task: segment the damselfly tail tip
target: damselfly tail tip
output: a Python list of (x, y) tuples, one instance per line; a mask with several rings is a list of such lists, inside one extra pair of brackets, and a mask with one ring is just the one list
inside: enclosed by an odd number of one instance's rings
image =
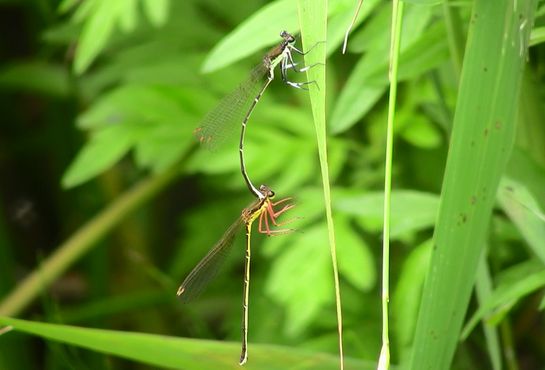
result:
[(241, 354), (239, 362), (239, 365), (242, 366), (246, 363), (248, 358), (246, 350), (245, 352), (244, 350)]

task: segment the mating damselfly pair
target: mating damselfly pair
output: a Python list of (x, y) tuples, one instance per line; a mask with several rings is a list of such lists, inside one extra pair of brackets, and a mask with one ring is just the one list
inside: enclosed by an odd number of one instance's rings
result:
[(288, 202), (292, 198), (285, 198), (276, 202), (271, 201), (275, 194), (266, 184), (256, 187), (249, 178), (244, 159), (244, 142), (248, 121), (257, 104), (265, 91), (274, 78), (274, 71), (279, 65), (282, 81), (292, 87), (306, 90), (306, 86), (315, 81), (295, 82), (288, 80), (288, 71), (303, 72), (316, 65), (298, 68), (291, 53), (304, 55), (313, 49), (315, 45), (305, 53), (295, 47), (296, 38), (284, 30), (280, 35), (283, 41), (266, 53), (261, 62), (252, 70), (248, 79), (219, 103), (215, 109), (208, 113), (195, 131), (195, 135), (202, 144), (210, 149), (217, 147), (222, 138), (228, 137), (228, 132), (235, 128), (237, 123), (241, 124), (239, 147), (240, 168), (244, 180), (250, 192), (257, 198), (251, 205), (244, 209), (239, 217), (227, 230), (221, 238), (188, 275), (179, 288), (177, 294), (183, 302), (188, 302), (200, 294), (215, 275), (233, 245), (238, 230), (244, 225), (246, 232), (246, 246), (243, 293), (242, 346), (239, 364), (244, 364), (247, 360), (248, 313), (250, 276), (251, 234), (253, 223), (258, 219), (258, 231), (269, 236), (288, 233), (294, 230), (280, 227), (292, 221), (277, 222), (277, 218), (294, 206)]

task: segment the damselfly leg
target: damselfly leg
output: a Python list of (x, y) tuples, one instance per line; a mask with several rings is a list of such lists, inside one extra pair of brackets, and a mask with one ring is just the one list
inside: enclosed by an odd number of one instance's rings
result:
[(307, 54), (312, 51), (315, 47), (324, 42), (316, 42), (310, 49), (305, 52), (303, 52), (294, 46), (290, 44), (287, 51), (285, 56), (281, 62), (281, 74), (283, 82), (288, 85), (295, 88), (306, 90), (309, 90), (306, 86), (310, 84), (314, 84), (319, 90), (319, 87), (316, 81), (296, 82), (289, 80), (287, 76), (287, 71), (290, 69), (298, 73), (306, 72), (308, 70), (316, 66), (325, 64), (321, 63), (315, 63), (311, 65), (301, 68), (297, 68), (298, 63), (295, 63), (293, 58), (292, 51), (293, 51), (303, 56)]
[[(277, 202), (268, 201), (264, 210), (259, 217), (258, 228), (258, 232), (265, 234), (269, 236), (286, 234), (295, 231), (295, 229), (289, 228), (278, 228), (280, 227), (290, 223), (297, 219), (296, 217), (280, 222), (277, 221), (277, 218), (287, 211), (291, 209), (296, 205), (292, 204), (286, 204), (280, 209), (276, 211), (274, 207), (288, 202), (292, 198), (285, 198)], [(270, 223), (278, 229), (271, 230)]]

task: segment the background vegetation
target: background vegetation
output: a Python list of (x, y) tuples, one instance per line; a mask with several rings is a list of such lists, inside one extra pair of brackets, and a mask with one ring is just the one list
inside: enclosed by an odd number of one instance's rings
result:
[[(93, 349), (97, 352), (13, 332), (0, 336), (0, 369), (103, 369), (171, 367), (205, 368), (236, 368), (240, 329), (243, 247), (240, 239), (221, 274), (198, 301), (183, 306), (174, 297), (178, 284), (251, 200), (239, 173), (235, 137), (213, 153), (198, 148), (192, 132), (207, 111), (246, 78), (266, 48), (278, 42), (280, 30), (299, 31), (297, 4), (292, 1), (179, 1), (159, 0), (31, 1), (2, 1), (3, 38), (0, 83), (3, 120), (0, 141), (0, 314), (63, 325), (47, 326), (1, 318), (0, 322), (30, 333)], [(493, 11), (480, 0), (437, 4), (417, 0), (405, 5), (395, 129), (391, 232), (391, 340), (392, 364), (426, 363), (432, 368), (479, 369), (538, 369), (545, 361), (543, 287), (545, 283), (545, 129), (543, 125), (543, 4), (528, 0), (498, 1)], [(296, 197), (297, 232), (272, 238), (256, 235), (253, 240), (249, 367), (286, 369), (293, 365), (320, 368), (336, 367), (337, 335), (333, 283), (316, 142), (308, 94), (274, 81), (252, 116), (247, 141), (248, 168), (253, 181), (270, 185), (279, 195)], [(343, 303), (345, 351), (349, 366), (373, 368), (381, 347), (380, 264), (391, 3), (366, 0), (344, 56), (340, 54), (341, 42), (356, 5), (352, 0), (329, 1), (326, 84), (329, 166)], [(222, 340), (218, 342), (186, 341), (126, 334), (120, 331)], [(116, 330), (112, 332), (69, 331), (65, 324)], [(425, 336), (449, 340), (451, 348), (429, 347)], [(255, 343), (282, 345), (293, 349), (264, 346)], [(137, 362), (98, 353), (113, 353)]]

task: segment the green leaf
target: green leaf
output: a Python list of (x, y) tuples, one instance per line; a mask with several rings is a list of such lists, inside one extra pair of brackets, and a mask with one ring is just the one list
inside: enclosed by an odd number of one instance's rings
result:
[(135, 159), (140, 168), (149, 168), (156, 172), (162, 171), (173, 165), (178, 161), (191, 145), (195, 144), (194, 140), (187, 125), (175, 127), (171, 127), (165, 125), (158, 127), (151, 130), (148, 135), (141, 136), (136, 143), (135, 152)]
[(78, 5), (78, 0), (62, 0), (58, 6), (58, 10), (59, 14), (64, 14), (68, 12), (77, 5)]
[(117, 10), (122, 2), (119, 0), (95, 0), (94, 7), (89, 10), (88, 18), (83, 27), (75, 57), (74, 66), (74, 71), (78, 74), (84, 73), (93, 61), (104, 48), (114, 28), (118, 15)]
[[(339, 1), (329, 1), (328, 4), (330, 16), (327, 26), (327, 56), (331, 55), (344, 41), (345, 34), (348, 26), (352, 21), (354, 11), (355, 3), (353, 0), (343, 0)], [(372, 15), (374, 20), (376, 8), (381, 4), (382, 0), (366, 0), (365, 5), (361, 8), (357, 19), (354, 25), (356, 27)], [(352, 41), (348, 44), (351, 45)]]
[[(392, 192), (391, 202), (392, 206), (391, 225), (391, 237), (396, 238), (409, 232), (414, 232), (434, 225), (436, 217), (439, 201), (438, 197), (433, 194), (426, 193), (408, 190), (397, 190)], [(356, 216), (362, 220), (368, 229), (375, 231), (381, 230), (383, 219), (383, 207), (384, 197), (383, 192), (372, 192), (362, 195), (349, 195), (347, 194), (336, 196), (335, 209), (349, 215)]]
[(531, 33), (529, 45), (534, 46), (539, 44), (545, 42), (545, 27), (537, 27), (533, 29), (532, 28), (532, 33)]
[[(74, 66), (74, 71), (78, 74), (85, 72), (99, 54), (103, 51), (117, 26), (124, 32), (127, 33), (135, 31), (138, 24), (139, 18), (138, 10), (139, 1), (111, 0), (96, 0), (83, 3), (73, 17), (73, 21), (77, 23), (83, 22), (83, 26), (76, 51)], [(167, 19), (168, 0), (154, 0), (156, 1), (145, 0), (144, 4), (145, 10), (152, 24), (156, 26), (164, 25)]]
[(59, 66), (47, 64), (40, 61), (34, 62), (22, 62), (9, 66), (3, 68), (0, 72), (0, 88), (7, 89), (11, 89), (35, 92), (58, 97), (66, 97), (71, 91), (68, 73), (65, 69)]
[(170, 86), (130, 85), (125, 85), (104, 95), (93, 104), (91, 108), (78, 117), (78, 127), (82, 129), (93, 129), (118, 125), (142, 124), (155, 125), (164, 124), (172, 127), (185, 126), (188, 133), (192, 130), (196, 123), (200, 114), (194, 107), (196, 97), (201, 97), (193, 90)]
[(118, 22), (120, 28), (124, 33), (128, 33), (134, 31), (137, 25), (138, 21), (138, 16), (137, 1), (126, 1), (124, 5), (122, 10), (120, 9), (117, 22)]
[(421, 148), (428, 149), (437, 148), (442, 142), (442, 138), (436, 127), (432, 125), (427, 117), (417, 113), (413, 114), (409, 117), (407, 117), (407, 125), (399, 134), (406, 140), (413, 145)]
[(170, 0), (144, 0), (143, 3), (144, 9), (146, 13), (148, 18), (153, 25), (157, 27), (163, 26), (167, 22)]
[[(491, 314), (494, 310), (501, 309), (505, 307), (512, 308), (516, 302), (535, 291), (545, 286), (545, 270), (543, 264), (533, 261), (523, 263), (510, 269), (503, 277), (501, 281), (496, 288), (487, 298), (467, 323), (462, 332), (461, 337), (464, 339), (480, 320)], [(505, 310), (501, 315), (505, 315)]]
[(405, 2), (411, 4), (409, 3), (420, 5), (435, 5), (443, 3), (446, 0), (404, 0)]
[(293, 33), (297, 28), (297, 19), (296, 6), (294, 2), (290, 0), (280, 0), (266, 5), (242, 23), (233, 31), (216, 45), (208, 55), (202, 67), (203, 72), (208, 73), (219, 69), (230, 64), (234, 61), (241, 59), (252, 54), (265, 47), (280, 41), (279, 33), (283, 30)]
[[(303, 329), (316, 318), (323, 306), (333, 301), (333, 287), (330, 273), (329, 250), (324, 242), (327, 238), (327, 231), (323, 225), (306, 229), (304, 234), (297, 235), (292, 247), (285, 249), (281, 256), (277, 258), (274, 262), (266, 284), (266, 293), (277, 302), (282, 304), (287, 310), (286, 330), (292, 335), (300, 334)], [(312, 264), (305, 263), (310, 255), (312, 256)], [(309, 286), (314, 287), (309, 290)]]
[(539, 208), (539, 204), (533, 195), (528, 189), (524, 183), (504, 177), (501, 182), (498, 197), (502, 207), (512, 221), (517, 227), (535, 254), (545, 263), (545, 213)]
[(545, 173), (542, 167), (533, 160), (528, 153), (516, 149), (510, 159), (507, 173), (502, 180), (498, 194), (498, 198), (502, 208), (516, 226), (536, 256), (545, 262), (545, 194), (543, 190), (545, 187)]
[[(102, 129), (114, 127), (125, 127), (119, 131), (120, 135), (128, 135), (133, 138), (128, 142), (121, 140), (122, 145), (135, 145), (137, 164), (145, 168), (150, 168), (155, 172), (163, 170), (173, 164), (192, 145), (196, 144), (192, 134), (193, 128), (198, 119), (200, 109), (195, 101), (201, 96), (193, 90), (170, 86), (126, 85), (105, 95), (100, 99), (78, 118), (78, 127), (100, 132)], [(124, 148), (122, 153), (115, 154), (124, 154), (129, 148)]]
[(414, 248), (403, 262), (400, 274), (392, 296), (392, 313), (396, 337), (401, 346), (401, 358), (407, 357), (412, 343), (420, 301), (414, 298), (421, 295), (431, 254), (432, 240), (430, 239), (419, 245)]
[[(233, 31), (221, 40), (208, 55), (202, 67), (202, 72), (207, 73), (215, 71), (253, 54), (268, 46), (278, 44), (280, 40), (279, 35), (281, 31), (285, 30), (291, 33), (296, 33), (299, 28), (295, 3), (290, 0), (279, 0), (264, 6), (243, 22)], [(328, 39), (327, 48), (329, 52), (333, 51), (340, 43), (344, 34), (340, 21), (346, 19), (345, 12), (352, 7), (352, 0), (332, 0), (328, 10), (331, 14), (338, 14), (339, 18), (331, 19), (337, 25), (333, 28), (332, 39)], [(372, 9), (379, 0), (370, 0), (368, 6)], [(370, 10), (365, 10), (366, 15)], [(325, 37), (321, 41), (325, 41)]]
[[(485, 321), (483, 324), (483, 330), (485, 335), (488, 352), (493, 370), (501, 370), (502, 356), (502, 348), (500, 342), (499, 331), (496, 325)], [(479, 304), (480, 307), (490, 298), (493, 288), (492, 278), (485, 254), (483, 254), (480, 259), (477, 275), (476, 289), (476, 293)]]
[[(34, 322), (4, 317), (0, 317), (0, 325), (13, 326), (14, 330), (42, 337), (49, 340), (65, 343), (103, 353), (117, 356), (154, 366), (165, 367), (171, 369), (197, 369), (201, 370), (232, 369), (240, 369), (238, 362), (240, 347), (239, 343), (225, 343), (213, 341), (170, 337), (150, 334), (125, 332)], [(314, 369), (318, 366), (322, 369), (337, 369), (337, 358), (329, 354), (317, 353), (293, 349), (293, 347), (284, 347), (268, 345), (250, 344), (249, 351), (249, 360), (244, 369), (277, 370), (283, 369), (297, 362), (299, 370)], [(372, 364), (366, 363), (359, 360), (347, 359), (347, 369), (373, 369)]]
[[(383, 24), (373, 24), (371, 29), (378, 29), (382, 31), (376, 38), (384, 41), (377, 44), (377, 48), (371, 50), (361, 58), (351, 74), (333, 110), (330, 122), (330, 126), (333, 133), (339, 133), (348, 129), (367, 113), (384, 93), (388, 84), (388, 42), (389, 18), (384, 15), (381, 19)], [(409, 7), (404, 18), (403, 26), (404, 34), (401, 47), (402, 51), (400, 58), (399, 73), (399, 79), (403, 80), (420, 74), (427, 70), (435, 67), (446, 60), (448, 51), (444, 42), (445, 32), (444, 26), (440, 23), (430, 28), (425, 28), (432, 14), (428, 8), (416, 7)]]
[(349, 219), (345, 216), (340, 215), (336, 217), (335, 222), (337, 232), (337, 244), (343, 247), (338, 256), (340, 275), (360, 290), (364, 291), (368, 291), (374, 287), (376, 283), (376, 270), (372, 252), (363, 238), (357, 234), (353, 227), (350, 226)]
[(135, 137), (131, 135), (129, 130), (124, 126), (112, 126), (101, 130), (94, 135), (91, 139), (80, 151), (63, 176), (62, 181), (63, 188), (71, 188), (77, 186), (101, 173), (110, 167), (126, 154), (134, 142)]
[(474, 3), (459, 90), (435, 233), (430, 266), (424, 288), (414, 342), (410, 369), (445, 369), (450, 368), (473, 287), (479, 260), (482, 254), (499, 183), (512, 150), (515, 133), (517, 107), (530, 27), (535, 9), (535, 0), (517, 1), (499, 0), (492, 3), (486, 0), (475, 0)]

